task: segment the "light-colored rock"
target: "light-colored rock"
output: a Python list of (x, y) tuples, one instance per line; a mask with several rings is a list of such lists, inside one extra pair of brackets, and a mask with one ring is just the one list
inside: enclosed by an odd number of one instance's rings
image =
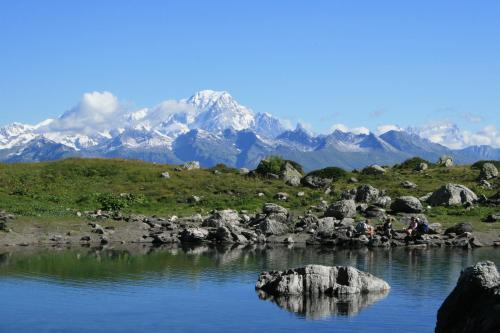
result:
[(161, 177), (167, 179), (171, 178), (170, 177), (170, 173), (166, 171), (162, 173), (161, 172)]
[(434, 206), (449, 206), (456, 205), (471, 204), (475, 203), (478, 199), (477, 195), (472, 191), (468, 188), (463, 185), (457, 184), (452, 184), (450, 183), (443, 186), (433, 193), (427, 200), (428, 203)]
[(281, 178), (283, 178), (286, 184), (290, 185), (291, 186), (299, 186), (301, 182), (302, 175), (298, 170), (294, 168), (292, 164), (288, 162), (286, 162), (281, 173)]
[(473, 266), (469, 267), (462, 271), (456, 286), (441, 306), (437, 314), (436, 333), (479, 333), (500, 332), (500, 275), (494, 263), (490, 261), (480, 262)]
[(401, 183), (401, 185), (403, 188), (412, 189), (417, 187), (418, 186), (414, 183), (410, 181), (406, 180)]
[(191, 161), (183, 164), (182, 168), (186, 170), (191, 170), (200, 169), (200, 165), (199, 161)]
[(256, 289), (260, 290), (273, 295), (330, 295), (334, 296), (386, 291), (390, 289), (389, 284), (383, 280), (368, 273), (360, 271), (353, 267), (349, 266), (336, 266), (308, 265), (308, 266), (292, 269), (283, 272), (279, 271), (262, 272), (256, 284)]
[(202, 226), (207, 227), (215, 227), (213, 228), (222, 227), (236, 225), (240, 223), (240, 217), (237, 211), (229, 209), (225, 209), (227, 210), (215, 211), (213, 214), (203, 221)]
[(428, 169), (428, 164), (424, 162), (419, 163), (415, 168), (415, 171), (420, 171), (418, 172), (424, 171)]
[(289, 195), (287, 194), (289, 193), (283, 192), (278, 192), (277, 194), (276, 192), (275, 198), (281, 201), (285, 201), (288, 200)]
[(240, 174), (245, 175), (249, 174), (250, 170), (247, 168), (240, 168), (239, 171)]
[(484, 180), (489, 180), (497, 177), (499, 172), (495, 165), (493, 163), (487, 162), (486, 164), (485, 162), (481, 168), (479, 179)]
[(411, 213), (420, 213), (423, 211), (423, 207), (420, 201), (416, 198), (412, 196), (403, 196), (395, 199), (393, 203), (391, 204), (391, 208), (394, 212)]
[(372, 202), (378, 199), (380, 192), (378, 189), (368, 184), (363, 184), (358, 187), (356, 191), (355, 201), (358, 202), (368, 202), (366, 203)]
[(335, 217), (337, 219), (342, 219), (348, 217), (352, 217), (356, 216), (356, 205), (354, 201), (355, 200), (340, 200), (330, 205), (325, 213), (325, 216)]
[(376, 200), (374, 204), (380, 207), (385, 208), (389, 208), (392, 202), (392, 201), (391, 197), (387, 196), (381, 196)]
[(302, 181), (306, 186), (314, 188), (325, 188), (329, 186), (330, 186), (333, 181), (331, 178), (323, 178), (318, 176), (310, 175), (306, 175), (302, 180)]
[(454, 165), (454, 161), (452, 156), (446, 155), (442, 155), (438, 160), (437, 164), (440, 165), (447, 167), (451, 167)]
[(182, 231), (180, 237), (182, 241), (187, 242), (200, 242), (206, 239), (209, 234), (209, 230), (202, 228), (187, 228)]

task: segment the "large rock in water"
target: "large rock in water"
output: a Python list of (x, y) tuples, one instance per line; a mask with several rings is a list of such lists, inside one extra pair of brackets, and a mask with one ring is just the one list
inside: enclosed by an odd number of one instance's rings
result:
[(283, 272), (279, 271), (262, 272), (256, 284), (256, 290), (261, 290), (272, 295), (329, 295), (334, 296), (375, 292), (382, 292), (390, 289), (389, 284), (383, 280), (368, 273), (360, 271), (353, 267), (349, 266), (336, 266), (308, 265), (308, 266), (292, 269)]
[(354, 201), (355, 200), (340, 200), (330, 205), (325, 213), (325, 216), (330, 217), (335, 217), (335, 218), (340, 220), (344, 218), (351, 218), (356, 216), (356, 205)]
[(462, 271), (456, 286), (438, 310), (436, 327), (435, 332), (440, 333), (475, 333), (500, 332), (500, 276), (494, 263), (489, 261), (485, 261), (469, 267)]
[(237, 211), (229, 209), (224, 210), (216, 211), (209, 217), (203, 221), (202, 226), (207, 227), (214, 227), (216, 228), (221, 227), (225, 227), (239, 224), (240, 221), (240, 217)]
[(445, 206), (460, 205), (468, 203), (471, 204), (477, 201), (478, 199), (477, 195), (470, 189), (463, 185), (457, 184), (452, 184), (450, 183), (443, 186), (433, 193), (427, 200), (428, 203), (435, 206), (439, 206), (441, 205)]
[(420, 201), (416, 197), (410, 196), (401, 196), (403, 197), (396, 198), (392, 204), (391, 205), (391, 209), (396, 212), (409, 213), (420, 213), (423, 211), (423, 207)]

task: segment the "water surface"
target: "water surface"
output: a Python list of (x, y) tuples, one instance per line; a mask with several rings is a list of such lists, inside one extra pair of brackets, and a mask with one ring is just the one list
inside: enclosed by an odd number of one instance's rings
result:
[[(278, 247), (216, 248), (205, 246), (194, 248), (154, 248), (138, 246), (109, 249), (74, 248), (60, 249), (7, 248), (0, 250), (0, 279), (1, 311), (0, 332), (271, 332), (384, 332), (388, 331), (421, 332), (433, 332), (437, 309), (454, 286), (461, 269), (478, 261), (488, 259), (500, 265), (500, 250), (489, 248), (471, 250), (443, 249), (336, 250), (312, 247)], [(330, 265), (352, 265), (387, 280), (392, 288), (388, 294), (345, 300), (326, 298), (313, 300), (300, 298), (275, 299), (260, 295), (253, 288), (259, 273), (264, 270), (283, 269), (312, 263)]]

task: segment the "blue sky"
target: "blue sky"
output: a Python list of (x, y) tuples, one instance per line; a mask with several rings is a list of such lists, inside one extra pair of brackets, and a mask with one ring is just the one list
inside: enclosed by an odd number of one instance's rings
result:
[(318, 132), (325, 132), (338, 122), (350, 127), (365, 126), (373, 129), (384, 124), (412, 126), (451, 121), (471, 133), (500, 123), (500, 1), (490, 1), (269, 1), (41, 1), (5, 0), (0, 3), (0, 125), (16, 121), (31, 123), (57, 116), (77, 103), (84, 92), (107, 91), (138, 107), (152, 106), (166, 99), (181, 99), (201, 89), (227, 90), (239, 101), (257, 111), (268, 112), (280, 117), (308, 123)]

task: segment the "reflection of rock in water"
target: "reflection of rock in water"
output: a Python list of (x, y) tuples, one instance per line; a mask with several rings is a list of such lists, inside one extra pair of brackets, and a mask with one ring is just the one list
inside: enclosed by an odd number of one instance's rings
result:
[(351, 316), (356, 315), (364, 308), (386, 297), (389, 291), (360, 294), (342, 295), (338, 297), (322, 295), (294, 295), (274, 296), (261, 291), (256, 291), (260, 299), (270, 301), (276, 304), (280, 307), (297, 315), (303, 317), (310, 319), (319, 319), (332, 316)]

